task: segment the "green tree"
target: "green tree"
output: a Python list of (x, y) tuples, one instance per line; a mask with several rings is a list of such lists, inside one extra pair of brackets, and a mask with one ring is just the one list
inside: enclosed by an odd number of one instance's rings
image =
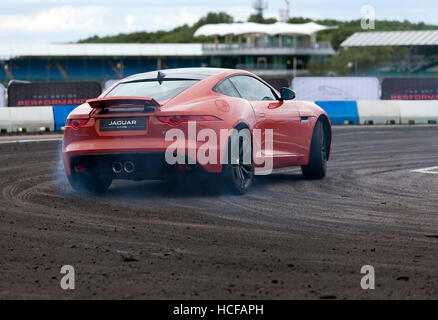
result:
[(272, 24), (277, 22), (277, 19), (273, 18), (263, 18), (262, 16), (262, 21), (260, 21), (260, 19), (259, 15), (255, 14), (254, 14), (250, 16), (247, 21), (250, 22), (259, 23), (268, 24)]
[(169, 31), (143, 32), (137, 32), (126, 34), (123, 33), (113, 36), (100, 37), (96, 35), (86, 39), (78, 41), (78, 43), (180, 43), (213, 42), (213, 38), (209, 37), (194, 37), (194, 34), (198, 28), (205, 24), (228, 23), (232, 23), (235, 19), (223, 11), (218, 13), (209, 13), (204, 17), (203, 17), (192, 26), (184, 25), (173, 29)]
[(235, 19), (231, 16), (224, 12), (214, 13), (210, 12), (206, 16), (202, 18), (192, 26), (196, 30), (203, 25), (209, 24), (226, 23), (233, 23)]

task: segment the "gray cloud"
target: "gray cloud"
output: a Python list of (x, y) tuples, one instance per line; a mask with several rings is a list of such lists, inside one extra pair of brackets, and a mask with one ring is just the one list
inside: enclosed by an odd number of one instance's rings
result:
[[(42, 43), (75, 41), (95, 34), (106, 35), (143, 30), (147, 31), (168, 30), (184, 23), (191, 24), (210, 11), (225, 11), (243, 21), (253, 12), (252, 5), (253, 0), (211, 0), (207, 1), (199, 0), (162, 0), (158, 1), (140, 0), (95, 0), (91, 1), (81, 0), (72, 1), (54, 0), (2, 0), (0, 15), (0, 41), (9, 43), (22, 42)], [(332, 18), (344, 20), (357, 19), (361, 17), (360, 12), (361, 7), (366, 4), (374, 5), (378, 19), (391, 19), (402, 20), (406, 19), (416, 22), (423, 21), (434, 24), (437, 19), (433, 16), (438, 6), (435, 0), (418, 0), (414, 3), (406, 0), (399, 0), (395, 6), (393, 0), (339, 0), (335, 1), (319, 0), (292, 0), (291, 10), (292, 16), (304, 16), (318, 19), (327, 18)], [(278, 17), (278, 10), (284, 6), (284, 0), (270, 0), (266, 16)]]

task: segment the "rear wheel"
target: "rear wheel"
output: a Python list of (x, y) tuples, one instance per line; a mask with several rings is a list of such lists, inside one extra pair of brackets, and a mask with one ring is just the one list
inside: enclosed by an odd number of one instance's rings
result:
[(69, 183), (74, 190), (80, 193), (87, 193), (98, 194), (106, 192), (109, 188), (112, 182), (112, 179), (104, 179), (100, 177), (86, 174), (82, 173), (72, 173), (68, 178)]
[(229, 139), (228, 148), (228, 163), (223, 165), (222, 175), (222, 179), (225, 185), (232, 193), (239, 194), (245, 194), (252, 184), (254, 177), (254, 168), (252, 152), (252, 143), (251, 134), (248, 129), (244, 128), (239, 130), (238, 159), (232, 160), (232, 155), (233, 157), (231, 138)]
[(318, 121), (315, 126), (312, 138), (309, 156), (309, 160), (308, 165), (301, 167), (302, 169), (303, 176), (308, 179), (320, 179), (324, 178), (326, 174), (327, 158), (327, 148), (326, 139), (322, 122)]

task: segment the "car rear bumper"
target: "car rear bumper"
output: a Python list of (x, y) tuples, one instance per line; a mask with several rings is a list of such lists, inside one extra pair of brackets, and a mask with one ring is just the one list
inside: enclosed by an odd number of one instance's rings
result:
[[(113, 180), (121, 179), (138, 181), (145, 180), (164, 179), (170, 176), (182, 175), (188, 172), (200, 172), (204, 171), (202, 167), (196, 164), (192, 165), (169, 165), (165, 160), (165, 154), (158, 152), (144, 152), (142, 153), (113, 153), (91, 154), (84, 154), (73, 156), (69, 164), (71, 172), (82, 173), (90, 173), (95, 176)], [(188, 163), (188, 158), (185, 162)]]
[[(166, 161), (166, 156), (169, 152), (169, 146), (173, 143), (162, 139), (148, 139), (145, 141), (137, 139), (121, 138), (113, 138), (111, 139), (94, 139), (71, 142), (67, 146), (63, 145), (63, 161), (66, 174), (70, 176), (75, 165), (81, 162), (86, 165), (88, 170), (96, 170), (94, 172), (112, 176), (114, 179), (128, 179), (135, 180), (150, 179), (161, 176), (163, 172), (170, 173), (182, 168), (179, 164), (171, 165)], [(213, 163), (199, 164), (195, 161), (200, 144), (196, 143), (190, 148), (186, 147), (178, 150), (178, 155), (185, 159), (184, 164), (186, 169), (192, 169), (196, 167), (202, 168), (205, 172), (218, 173), (222, 171), (219, 148), (215, 149), (219, 159)], [(138, 171), (134, 174), (126, 174), (126, 172), (116, 175), (112, 175), (112, 164), (117, 161), (120, 162), (132, 161)], [(192, 145), (186, 143), (186, 146)]]

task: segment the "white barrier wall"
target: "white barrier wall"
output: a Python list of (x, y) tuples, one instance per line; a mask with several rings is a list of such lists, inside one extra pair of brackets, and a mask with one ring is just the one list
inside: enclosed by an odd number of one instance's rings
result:
[(400, 124), (400, 101), (394, 100), (376, 100), (372, 101), (357, 101), (359, 120), (359, 124), (385, 124), (394, 122), (396, 124)]
[(430, 122), (438, 122), (438, 101), (431, 101), (425, 100), (423, 101), (400, 101), (400, 107), (401, 123), (406, 124), (414, 120), (416, 124), (426, 124)]
[[(389, 123), (402, 124), (419, 124), (438, 123), (438, 100), (432, 101), (411, 101), (393, 100), (389, 101), (376, 100), (372, 101), (357, 101), (357, 107), (359, 124), (385, 124)], [(37, 132), (48, 129), (53, 132), (57, 126), (58, 128), (65, 123), (65, 119), (71, 110), (61, 110), (60, 107), (5, 107), (0, 109), (0, 128), (1, 132), (18, 132), (22, 131), (31, 132)], [(343, 110), (341, 105), (335, 103), (331, 108), (332, 114), (336, 114), (336, 111)]]
[(53, 111), (52, 107), (8, 107), (10, 111), (11, 131), (15, 132), (19, 131), (19, 128), (26, 129), (27, 132), (36, 132), (40, 131), (40, 128), (48, 128), (52, 131), (54, 131), (54, 118)]
[(312, 101), (348, 101), (371, 100), (379, 100), (380, 96), (380, 88), (378, 79), (374, 77), (295, 77), (292, 82), (292, 89), (296, 92), (297, 100)]
[(5, 94), (6, 90), (4, 86), (1, 83), (0, 86), (0, 107), (5, 107), (6, 103), (6, 99)]
[(11, 128), (10, 113), (9, 108), (5, 108), (0, 108), (0, 132), (6, 130), (7, 132), (11, 132)]

